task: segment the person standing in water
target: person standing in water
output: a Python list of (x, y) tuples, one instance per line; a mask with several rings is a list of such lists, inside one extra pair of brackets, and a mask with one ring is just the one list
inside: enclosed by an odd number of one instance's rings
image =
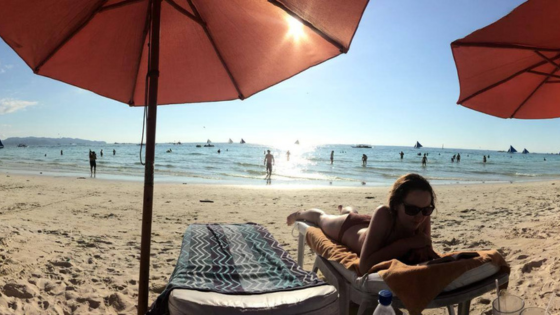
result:
[(270, 150), (267, 150), (267, 153), (264, 159), (264, 163), (266, 166), (267, 177), (269, 178), (271, 175), (272, 171), (272, 167), (274, 163), (275, 162), (274, 157), (271, 153), (270, 155)]
[(60, 153), (61, 157), (63, 154), (63, 150), (61, 150)]
[(286, 154), (287, 158), (287, 161), (291, 160), (290, 159), (290, 154), (291, 154), (289, 150), (288, 150)]
[(116, 151), (117, 150), (113, 149), (113, 155), (116, 155)]
[(427, 164), (427, 157), (425, 154), (422, 159), (422, 165), (424, 168)]
[(400, 155), (401, 161), (403, 158), (404, 154), (401, 150)]
[(331, 151), (330, 160), (332, 166), (334, 159), (334, 151), (335, 150)]
[(363, 154), (362, 159), (362, 166), (365, 167), (367, 166), (367, 158), (368, 158), (366, 154)]
[(90, 172), (91, 172), (90, 176), (95, 176), (96, 174), (96, 154), (95, 152), (90, 150), (89, 156), (90, 166)]
[(483, 163), (486, 163), (487, 161), (487, 159), (485, 155), (483, 157)]
[(103, 157), (103, 149), (101, 149), (100, 152), (100, 156)]
[(457, 162), (459, 163), (461, 158), (460, 153), (458, 153), (457, 156)]

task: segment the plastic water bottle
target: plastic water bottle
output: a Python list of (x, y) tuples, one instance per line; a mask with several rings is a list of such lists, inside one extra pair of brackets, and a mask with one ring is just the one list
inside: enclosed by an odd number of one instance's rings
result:
[(379, 303), (374, 312), (373, 315), (395, 315), (395, 311), (394, 310), (391, 306), (392, 299), (392, 295), (391, 291), (385, 290), (381, 290), (378, 294), (378, 299)]

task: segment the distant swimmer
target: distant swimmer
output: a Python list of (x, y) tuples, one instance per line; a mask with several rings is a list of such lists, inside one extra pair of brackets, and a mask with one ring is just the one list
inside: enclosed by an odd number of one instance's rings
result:
[(419, 156), (421, 156), (421, 153), (416, 154)]
[(291, 160), (290, 159), (290, 154), (291, 154), (289, 150), (288, 150), (286, 154), (287, 158), (287, 161)]
[(483, 157), (483, 163), (486, 163), (487, 161), (487, 159), (485, 155)]
[(165, 152), (168, 153), (172, 153), (172, 149), (169, 149)]
[(100, 156), (103, 157), (103, 149), (101, 149), (100, 152)]
[(47, 155), (48, 154), (43, 155), (46, 157)]
[(270, 150), (265, 151), (268, 152), (265, 157), (264, 159), (264, 163), (266, 166), (267, 177), (270, 177), (272, 172), (272, 167), (275, 162), (274, 157), (271, 153), (270, 155)]
[(544, 158), (544, 161), (546, 161), (546, 158)]
[(400, 155), (401, 161), (403, 158), (404, 154), (401, 150)]
[(116, 151), (117, 150), (113, 149), (113, 155), (116, 155)]
[(368, 158), (366, 154), (363, 154), (362, 159), (362, 166), (365, 166), (363, 167), (367, 166), (367, 160)]
[(219, 155), (221, 152), (221, 150), (219, 148), (217, 152)]
[(425, 167), (427, 163), (427, 157), (425, 154), (422, 159), (422, 166)]
[(330, 158), (331, 166), (333, 164), (334, 158), (334, 151), (331, 151)]
[(90, 150), (89, 156), (90, 168), (91, 175), (89, 176), (95, 176), (96, 172), (96, 154), (95, 152)]
[(61, 150), (60, 153), (61, 157), (63, 154), (63, 150)]
[(457, 155), (457, 162), (460, 162), (461, 157), (459, 152)]

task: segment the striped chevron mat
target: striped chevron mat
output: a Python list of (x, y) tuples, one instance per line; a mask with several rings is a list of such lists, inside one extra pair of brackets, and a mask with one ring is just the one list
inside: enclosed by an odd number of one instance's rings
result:
[(227, 294), (252, 294), (267, 293), (311, 287), (326, 284), (313, 273), (304, 271), (279, 244), (267, 229), (255, 223), (245, 224), (194, 224), (189, 226), (184, 235), (180, 256), (166, 288), (154, 304), (150, 314), (165, 314), (153, 311), (160, 306), (167, 307), (167, 298), (172, 289), (190, 289), (202, 291), (209, 291)]

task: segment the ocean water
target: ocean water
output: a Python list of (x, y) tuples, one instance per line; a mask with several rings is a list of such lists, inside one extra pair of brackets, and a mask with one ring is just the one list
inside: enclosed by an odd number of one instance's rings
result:
[[(349, 145), (325, 145), (317, 146), (295, 145), (287, 147), (270, 147), (262, 145), (214, 143), (214, 148), (196, 147), (194, 142), (180, 145), (166, 144), (156, 144), (155, 180), (159, 182), (265, 185), (264, 151), (270, 149), (276, 162), (270, 184), (342, 186), (391, 185), (398, 176), (411, 172), (419, 173), (434, 183), (472, 183), (543, 180), (560, 178), (560, 156), (548, 154), (509, 154), (504, 152), (457, 149), (426, 148), (416, 149), (409, 147), (387, 146), (375, 146), (371, 148), (353, 148)], [(31, 146), (24, 149), (9, 145), (0, 150), (0, 171), (16, 173), (90, 177), (88, 153), (90, 149), (97, 152), (97, 178), (143, 181), (144, 169), (139, 160), (140, 146), (135, 144), (108, 144), (100, 146), (68, 145), (64, 146)], [(417, 154), (429, 154), (426, 168), (421, 166), (422, 157)], [(451, 163), (451, 156), (461, 153), (461, 162)], [(368, 156), (367, 168), (362, 166), (362, 153)], [(334, 151), (334, 165), (330, 164), (330, 151)], [(486, 164), (482, 163), (483, 155), (489, 156)], [(286, 157), (287, 150), (291, 151), (290, 162)], [(404, 151), (404, 160), (399, 155), (400, 151)], [(105, 155), (99, 156), (102, 148)], [(165, 152), (172, 148), (172, 153)], [(216, 153), (219, 148), (222, 154)], [(60, 155), (61, 149), (65, 155)]]

